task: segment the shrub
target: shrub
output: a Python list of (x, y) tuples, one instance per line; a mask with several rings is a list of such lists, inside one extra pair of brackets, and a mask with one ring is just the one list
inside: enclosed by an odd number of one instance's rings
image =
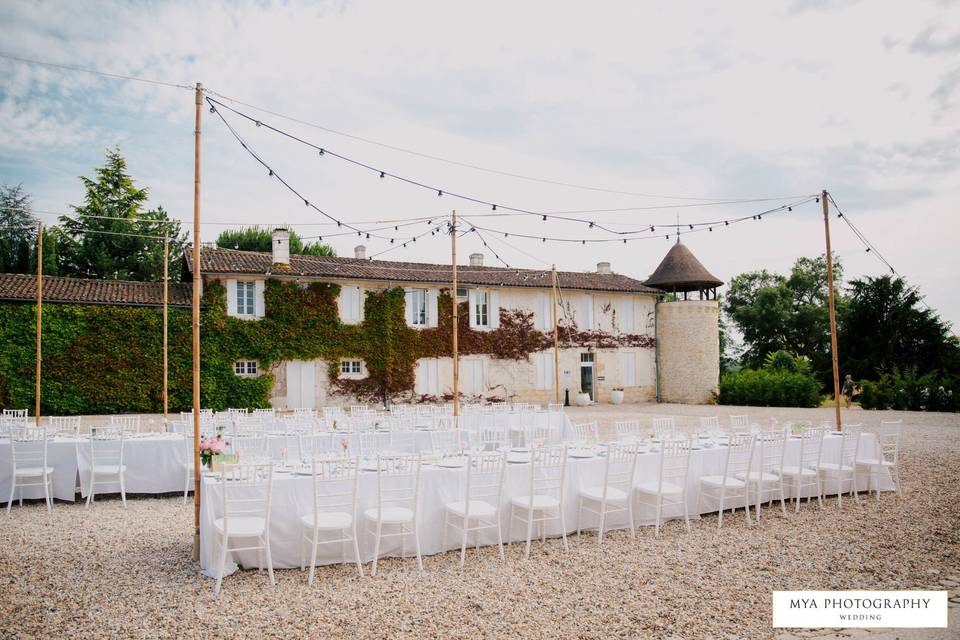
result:
[(721, 380), (719, 388), (718, 404), (731, 405), (801, 407), (817, 407), (821, 402), (818, 383), (813, 376), (807, 374), (781, 370), (762, 370), (745, 369), (738, 372), (727, 373)]
[(881, 409), (943, 411), (957, 411), (960, 407), (958, 395), (960, 391), (960, 381), (956, 377), (940, 376), (936, 371), (917, 377), (917, 369), (913, 367), (901, 371), (896, 367), (890, 372), (883, 372), (877, 381), (864, 380), (859, 383), (861, 388), (860, 403), (863, 409)]

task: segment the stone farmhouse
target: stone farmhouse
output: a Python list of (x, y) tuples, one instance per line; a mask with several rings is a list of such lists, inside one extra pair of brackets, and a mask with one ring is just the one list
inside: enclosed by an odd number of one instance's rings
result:
[[(470, 254), (469, 264), (458, 266), (458, 288), (452, 292), (450, 265), (367, 259), (364, 246), (357, 246), (353, 258), (289, 255), (289, 232), (279, 228), (273, 232), (272, 253), (203, 248), (200, 269), (206, 310), (221, 304), (224, 320), (203, 320), (202, 337), (219, 331), (244, 338), (231, 338), (227, 365), (239, 384), (265, 382), (260, 401), (281, 409), (346, 403), (356, 398), (375, 399), (380, 390), (393, 401), (441, 401), (452, 397), (453, 364), (449, 342), (454, 297), (460, 314), (460, 390), (463, 399), (546, 403), (555, 401), (551, 271), (485, 266), (483, 253)], [(611, 264), (601, 261), (594, 272), (557, 272), (556, 313), (560, 332), (559, 379), (561, 401), (585, 392), (595, 402), (608, 402), (614, 389), (623, 392), (624, 402), (711, 402), (719, 377), (718, 307), (715, 290), (722, 283), (708, 273), (684, 245), (677, 243), (646, 283), (611, 271)], [(140, 306), (155, 307), (160, 303), (160, 283), (111, 282), (45, 277), (45, 310), (47, 304)], [(35, 300), (34, 277), (0, 275), (0, 306), (29, 304)], [(181, 309), (189, 303), (193, 270), (192, 253), (186, 251), (182, 283), (171, 284), (171, 303)], [(317, 301), (312, 308), (299, 300)]]

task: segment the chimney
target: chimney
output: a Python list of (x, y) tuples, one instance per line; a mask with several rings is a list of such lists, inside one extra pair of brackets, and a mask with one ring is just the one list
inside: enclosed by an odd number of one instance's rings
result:
[(597, 274), (611, 274), (611, 262), (598, 262), (597, 265)]
[(366, 247), (363, 245), (357, 245), (354, 249), (355, 259), (366, 259)]
[(289, 266), (289, 233), (288, 229), (282, 227), (273, 229), (272, 238), (272, 264)]
[(469, 255), (469, 260), (470, 266), (477, 267), (482, 267), (483, 265), (484, 255), (481, 253), (473, 253)]

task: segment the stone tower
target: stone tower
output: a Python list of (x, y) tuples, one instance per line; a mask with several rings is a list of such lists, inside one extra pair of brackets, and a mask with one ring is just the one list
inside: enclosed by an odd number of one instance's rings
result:
[[(656, 307), (657, 329), (656, 327), (659, 401), (666, 402), (702, 404), (712, 402), (719, 382), (719, 310), (715, 289), (724, 283), (708, 272), (687, 247), (678, 240), (645, 284), (673, 294), (671, 300), (660, 300)], [(695, 300), (690, 296), (690, 292), (698, 292)]]

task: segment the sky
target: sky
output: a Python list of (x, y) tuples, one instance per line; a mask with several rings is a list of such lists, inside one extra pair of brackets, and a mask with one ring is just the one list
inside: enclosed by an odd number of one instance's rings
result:
[[(843, 263), (845, 279), (886, 273), (877, 251), (947, 320), (960, 327), (960, 219), (960, 2), (953, 0), (882, 1), (796, 0), (784, 2), (615, 3), (527, 2), (99, 2), (94, 6), (67, 2), (3, 3), (0, 10), (0, 53), (208, 89), (258, 108), (223, 102), (263, 122), (369, 166), (500, 206), (499, 210), (400, 182), (304, 146), (220, 108), (220, 112), (278, 176), (335, 219), (368, 229), (378, 220), (441, 219), (453, 210), (482, 231), (460, 237), (458, 253), (484, 252), (485, 264), (518, 267), (586, 271), (607, 260), (616, 272), (642, 279), (650, 275), (675, 238), (669, 227), (752, 215), (826, 190), (877, 250), (869, 253), (842, 220), (831, 216), (833, 248)], [(185, 89), (107, 78), (0, 58), (0, 183), (24, 185), (39, 211), (64, 212), (84, 198), (79, 176), (91, 176), (108, 148), (119, 147), (137, 184), (149, 188), (151, 204), (192, 225), (194, 93)], [(334, 236), (338, 227), (291, 193), (241, 147), (216, 113), (202, 112), (202, 241), (241, 225), (289, 225), (305, 237), (323, 236), (343, 256), (352, 256), (357, 236)], [(821, 205), (811, 202), (779, 214), (681, 237), (708, 269), (723, 280), (756, 268), (785, 273), (798, 257), (824, 253), (824, 231)], [(385, 259), (449, 262), (450, 237), (439, 233), (408, 244), (364, 237), (368, 253)], [(515, 234), (591, 240), (620, 237), (582, 222), (511, 213), (505, 206), (537, 212), (594, 211), (570, 215), (620, 232), (658, 226), (645, 240), (581, 244), (525, 239)], [(383, 234), (405, 238), (428, 229), (426, 221)]]

